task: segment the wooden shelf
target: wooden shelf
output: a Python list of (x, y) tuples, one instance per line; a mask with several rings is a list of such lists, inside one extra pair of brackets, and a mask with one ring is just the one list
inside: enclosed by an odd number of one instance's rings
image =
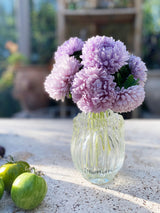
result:
[(73, 10), (69, 9), (66, 8), (66, 0), (58, 0), (58, 6), (59, 10), (58, 15), (58, 40), (59, 44), (63, 43), (65, 41), (68, 36), (65, 35), (67, 35), (68, 27), (72, 26), (73, 23), (75, 26), (79, 24), (79, 25), (83, 26), (83, 24), (91, 27), (92, 35), (95, 35), (99, 33), (100, 26), (102, 25), (106, 25), (106, 27), (109, 23), (116, 24), (123, 24), (128, 23), (133, 26), (133, 37), (132, 41), (134, 48), (133, 46), (133, 51), (136, 55), (140, 55), (141, 51), (140, 45), (141, 41), (142, 21), (142, 0), (134, 0), (134, 6), (130, 8), (110, 8), (100, 9), (96, 8), (90, 9), (77, 9)]
[(75, 10), (65, 9), (63, 11), (63, 15), (68, 16), (96, 16), (117, 15), (135, 15), (136, 13), (136, 8), (116, 8), (112, 9), (89, 9), (77, 10), (79, 9)]

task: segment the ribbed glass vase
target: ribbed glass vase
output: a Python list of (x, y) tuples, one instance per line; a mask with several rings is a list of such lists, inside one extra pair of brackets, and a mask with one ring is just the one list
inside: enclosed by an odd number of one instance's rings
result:
[(123, 164), (125, 154), (124, 131), (124, 120), (122, 116), (110, 110), (105, 111), (107, 112), (93, 113), (83, 113), (85, 112), (80, 113), (74, 118), (73, 123), (73, 131), (71, 147), (72, 160), (76, 168), (80, 171), (84, 178), (93, 183), (99, 185), (104, 184), (112, 180), (121, 168)]

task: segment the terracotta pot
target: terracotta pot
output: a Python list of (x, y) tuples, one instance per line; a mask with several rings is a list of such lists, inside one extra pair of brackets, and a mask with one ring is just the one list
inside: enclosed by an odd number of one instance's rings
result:
[(45, 66), (28, 65), (28, 66), (19, 67), (16, 72), (14, 81), (13, 96), (19, 101), (21, 105), (23, 110), (31, 111), (39, 109), (45, 107), (47, 107), (49, 103), (49, 98), (47, 94), (44, 89), (44, 81), (49, 72), (49, 67)]

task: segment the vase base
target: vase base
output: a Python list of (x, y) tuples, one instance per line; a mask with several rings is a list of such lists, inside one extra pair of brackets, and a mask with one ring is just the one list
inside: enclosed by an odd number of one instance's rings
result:
[(118, 171), (114, 171), (116, 172), (112, 172), (111, 174), (105, 174), (107, 175), (101, 174), (94, 175), (92, 174), (87, 174), (87, 175), (82, 173), (82, 176), (88, 181), (96, 185), (104, 185), (110, 183), (114, 178)]
[(96, 185), (103, 185), (108, 183), (112, 180), (106, 178), (100, 179), (102, 178), (97, 178), (93, 179), (87, 179), (88, 181)]

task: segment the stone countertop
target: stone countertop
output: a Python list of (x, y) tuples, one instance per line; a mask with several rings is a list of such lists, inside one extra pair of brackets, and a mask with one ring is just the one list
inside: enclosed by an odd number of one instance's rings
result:
[[(48, 185), (48, 191), (46, 197), (39, 207), (31, 211), (26, 211), (32, 213), (70, 213), (74, 212), (81, 213), (110, 213), (114, 212), (131, 213), (129, 212), (147, 213), (151, 212), (160, 213), (160, 137), (160, 120), (125, 120), (126, 146), (126, 154), (124, 166), (114, 180), (105, 188), (94, 185), (85, 180), (74, 167), (71, 159), (70, 148), (70, 144), (72, 133), (72, 120), (32, 120), (0, 119), (0, 144), (6, 148), (6, 156), (11, 155), (16, 157), (16, 159), (26, 160), (33, 166), (39, 170), (43, 171)], [(0, 213), (21, 213), (26, 212), (15, 207), (10, 197), (5, 193), (0, 203)], [(4, 160), (0, 159), (0, 165), (4, 164)]]

